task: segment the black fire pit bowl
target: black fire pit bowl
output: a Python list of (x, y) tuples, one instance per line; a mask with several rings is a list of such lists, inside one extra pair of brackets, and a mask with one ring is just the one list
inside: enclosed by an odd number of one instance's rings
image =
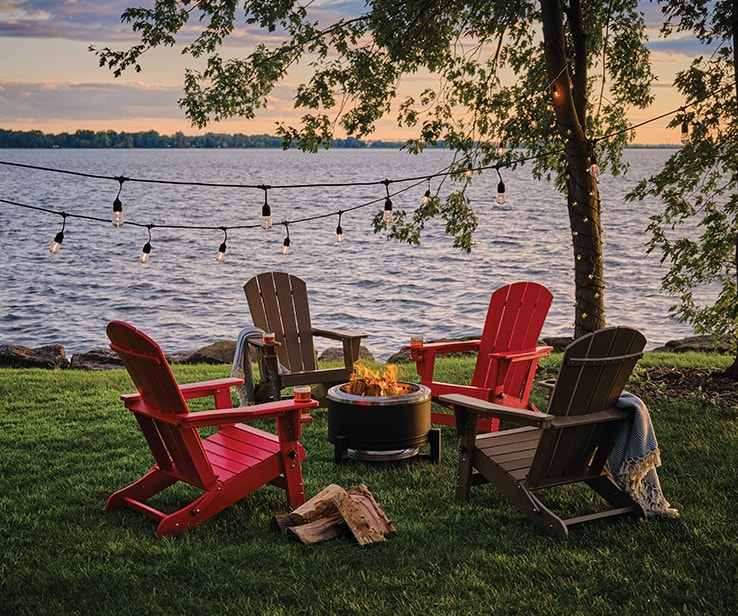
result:
[(330, 388), (327, 395), (328, 419), (328, 439), (335, 447), (335, 459), (337, 463), (345, 462), (348, 458), (375, 461), (397, 460), (419, 455), (419, 447), (430, 442), (430, 452), (427, 456), (435, 463), (440, 462), (440, 429), (431, 429), (431, 393), (429, 388), (418, 384), (400, 382), (401, 393), (393, 396), (366, 396), (354, 395), (347, 392), (348, 384), (338, 385)]

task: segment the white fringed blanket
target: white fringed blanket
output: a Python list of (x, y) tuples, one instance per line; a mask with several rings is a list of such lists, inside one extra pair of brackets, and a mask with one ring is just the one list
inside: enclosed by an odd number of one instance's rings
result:
[(663, 495), (656, 470), (661, 464), (660, 452), (648, 410), (643, 401), (635, 395), (624, 392), (618, 400), (616, 407), (632, 411), (632, 421), (622, 423), (608, 461), (616, 483), (646, 510), (648, 516), (678, 517), (678, 511), (670, 506)]

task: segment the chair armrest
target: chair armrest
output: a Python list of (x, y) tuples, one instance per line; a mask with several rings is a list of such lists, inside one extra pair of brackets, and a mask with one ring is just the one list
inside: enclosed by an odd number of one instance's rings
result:
[(191, 383), (180, 385), (180, 389), (185, 399), (191, 399), (205, 397), (213, 395), (224, 388), (228, 388), (242, 385), (244, 383), (243, 379), (229, 377), (227, 378), (219, 379), (202, 382)]
[[(244, 384), (242, 379), (231, 377), (221, 379), (216, 379), (208, 381), (191, 383), (180, 385), (180, 389), (185, 399), (192, 399), (210, 396), (219, 394), (224, 389)], [(120, 395), (120, 399), (126, 403), (131, 403), (140, 400), (141, 396), (138, 392)]]
[(312, 335), (336, 340), (351, 339), (359, 339), (367, 337), (367, 334), (361, 333), (360, 334), (335, 330), (329, 330), (312, 327)]
[(425, 343), (421, 346), (417, 346), (405, 345), (404, 349), (412, 349), (414, 353), (420, 354), (425, 353), (430, 353), (437, 355), (462, 352), (477, 351), (480, 344), (480, 340), (465, 340), (461, 341), (440, 342), (430, 343)]
[(624, 419), (628, 416), (628, 413), (622, 409), (613, 407), (597, 412), (580, 415), (556, 416), (551, 422), (551, 427), (556, 428), (561, 428), (579, 426), (617, 421)]
[(557, 416), (538, 412), (508, 407), (460, 394), (446, 394), (440, 396), (439, 400), (451, 408), (463, 410), (485, 416), (489, 416), (523, 425), (529, 425), (545, 427)]
[(315, 400), (309, 400), (302, 402), (287, 399), (251, 406), (193, 412), (186, 416), (178, 417), (180, 425), (189, 428), (199, 428), (261, 419), (276, 418), (288, 413), (318, 406), (319, 402)]
[(495, 357), (512, 361), (523, 361), (533, 359), (537, 359), (549, 356), (553, 349), (551, 346), (541, 346), (529, 349), (519, 351), (499, 352), (490, 353), (490, 357)]

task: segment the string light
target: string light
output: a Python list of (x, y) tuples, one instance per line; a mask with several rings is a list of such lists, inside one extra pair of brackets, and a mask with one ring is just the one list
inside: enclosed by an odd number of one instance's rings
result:
[(343, 230), (341, 224), (342, 211), (338, 211), (338, 223), (336, 229), (337, 242), (341, 244), (344, 240)]
[(389, 190), (389, 185), (390, 181), (385, 178), (384, 182), (386, 190), (386, 197), (384, 205), (384, 220), (386, 225), (390, 225), (392, 221), (393, 204), (390, 197)]
[(60, 231), (56, 234), (52, 243), (49, 248), (50, 254), (57, 254), (60, 248), (64, 238), (64, 231), (65, 227), (66, 219), (68, 215), (66, 212), (61, 212), (62, 220), (62, 227)]
[(431, 199), (431, 189), (430, 185), (431, 179), (429, 176), (427, 179), (427, 186), (428, 186), (421, 200), (421, 206), (426, 206), (430, 203)]
[(143, 246), (141, 254), (139, 258), (140, 263), (144, 264), (148, 261), (151, 250), (151, 228), (155, 225), (147, 224), (148, 236), (148, 240)]
[(589, 172), (592, 177), (597, 178), (599, 173), (599, 168), (597, 160), (593, 151), (590, 155), (590, 159)]
[[(120, 197), (123, 182), (128, 181), (199, 186), (211, 186), (225, 188), (250, 188), (263, 190), (265, 197), (262, 212), (263, 222), (259, 225), (238, 225), (229, 228), (240, 228), (271, 227), (271, 213), (268, 202), (267, 189), (272, 188), (288, 189), (292, 188), (350, 186), (363, 186), (383, 183), (387, 188), (387, 196), (385, 202), (385, 213), (391, 222), (392, 204), (388, 188), (389, 182), (414, 182), (422, 178), (412, 177), (399, 179), (367, 182), (363, 181), (340, 183), (303, 184), (274, 186), (199, 182), (187, 182), (119, 177), (113, 177), (25, 164), (0, 160), (0, 165), (4, 165), (102, 179), (112, 179), (119, 182), (119, 190), (113, 205), (113, 225), (123, 226), (123, 209)], [(66, 216), (103, 222), (111, 220), (86, 215), (72, 214), (42, 207), (19, 203), (0, 198), (0, 202), (63, 216), (62, 228), (49, 249), (52, 254), (57, 254), (63, 240)], [(685, 111), (686, 106), (677, 109), (609, 134), (597, 140), (606, 140), (671, 115)], [(423, 176), (429, 187), (421, 201), (422, 206), (430, 203), (430, 180), (434, 177), (454, 176), (458, 173), (451, 166), (431, 176)], [(145, 263), (150, 253), (151, 225), (127, 221), (126, 225), (148, 227), (149, 239), (142, 252), (141, 261)], [(546, 153), (521, 158), (510, 162), (509, 166), (564, 151), (564, 147)], [(157, 226), (182, 229), (224, 229), (224, 227), (175, 225), (157, 225)], [(682, 142), (687, 143), (691, 140), (688, 121), (683, 121), (682, 126)], [(561, 94), (560, 86), (555, 81), (550, 84), (554, 98), (559, 98)], [(465, 170), (466, 179), (471, 179), (475, 170), (470, 161)], [(307, 222), (331, 214), (321, 214), (317, 216), (304, 218), (292, 222)], [(375, 199), (348, 209), (352, 210), (375, 204)], [(493, 168), (499, 172), (500, 164), (488, 167), (479, 167), (477, 171)], [(590, 159), (590, 174), (596, 162), (594, 155)], [(531, 127), (537, 127), (536, 119), (530, 116)], [(289, 247), (289, 232), (287, 228), (286, 247)], [(498, 198), (501, 193), (502, 180), (498, 186)], [(571, 181), (571, 174), (567, 172), (567, 181)], [(573, 201), (569, 205), (577, 207), (577, 202)], [(701, 100), (690, 104), (689, 106), (699, 104)]]
[(115, 199), (113, 203), (113, 212), (112, 223), (114, 227), (118, 228), (123, 226), (124, 222), (123, 210), (122, 203), (120, 199), (120, 195), (123, 187), (123, 183), (127, 178), (121, 176), (117, 178), (119, 185), (119, 189)]
[(265, 231), (271, 229), (272, 225), (271, 210), (268, 201), (267, 197), (269, 186), (260, 186), (264, 192), (264, 203), (262, 207), (262, 227)]
[(497, 151), (498, 157), (502, 157), (504, 155), (505, 151), (505, 145), (503, 141), (501, 140), (498, 145)]
[(220, 227), (224, 233), (224, 240), (220, 245), (216, 257), (216, 261), (219, 263), (223, 261), (227, 247), (226, 243), (227, 241), (227, 227)]
[(284, 225), (286, 232), (286, 236), (283, 242), (282, 249), (282, 255), (286, 255), (289, 253), (289, 249), (291, 241), (290, 239), (288, 222), (284, 221), (286, 222), (281, 223)]
[(497, 204), (502, 205), (506, 203), (506, 189), (498, 166), (496, 169), (499, 177), (499, 181), (497, 189)]

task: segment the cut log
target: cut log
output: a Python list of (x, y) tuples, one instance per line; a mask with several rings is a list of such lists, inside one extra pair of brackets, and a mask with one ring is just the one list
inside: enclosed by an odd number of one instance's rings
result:
[(346, 491), (341, 487), (336, 484), (331, 484), (315, 496), (291, 512), (289, 515), (290, 520), (295, 524), (304, 524), (322, 516), (331, 514), (336, 508), (334, 498), (338, 495), (345, 495)]
[(376, 501), (367, 487), (363, 484), (347, 492), (337, 484), (332, 484), (288, 515), (275, 516), (272, 521), (272, 527), (286, 535), (295, 537), (304, 544), (310, 544), (334, 538), (342, 535), (354, 537), (359, 545), (365, 545), (386, 540), (384, 535), (396, 532), (396, 528)]
[(348, 528), (340, 512), (334, 511), (332, 514), (326, 515), (310, 522), (289, 527), (286, 531), (288, 535), (295, 537), (304, 544), (311, 544), (320, 542), (344, 535), (348, 534)]

